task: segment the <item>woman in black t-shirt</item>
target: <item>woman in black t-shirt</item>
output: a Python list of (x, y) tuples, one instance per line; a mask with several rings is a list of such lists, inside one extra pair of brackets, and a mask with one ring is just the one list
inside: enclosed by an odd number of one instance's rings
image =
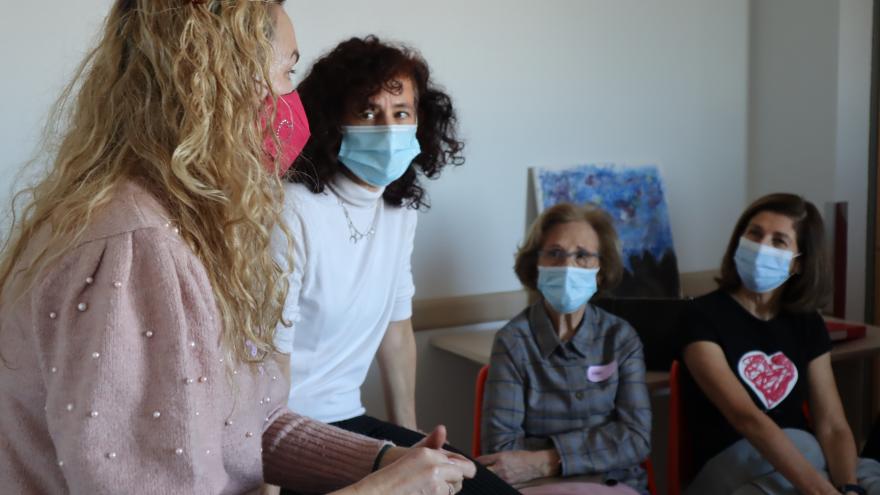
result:
[[(817, 309), (822, 307), (830, 291), (822, 221), (814, 205), (793, 194), (773, 194), (759, 199), (747, 208), (737, 223), (723, 259), (718, 290), (694, 301), (684, 320), (683, 386), (688, 424), (694, 439), (694, 458), (700, 470), (688, 490), (688, 494), (786, 494), (790, 493), (829, 494), (880, 494), (880, 463), (858, 458), (852, 432), (846, 420), (830, 364), (830, 339)], [(805, 416), (804, 403), (809, 405), (811, 421)]]

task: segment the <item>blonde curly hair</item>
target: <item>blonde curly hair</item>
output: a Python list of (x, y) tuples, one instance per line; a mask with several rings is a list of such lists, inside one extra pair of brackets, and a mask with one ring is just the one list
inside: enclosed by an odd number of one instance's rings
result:
[[(89, 53), (56, 104), (46, 129), (47, 139), (56, 142), (48, 175), (16, 195), (12, 208), (22, 199), (26, 205), (13, 220), (13, 229), (4, 247), (0, 267), (0, 291), (14, 278), (31, 286), (40, 273), (54, 263), (81, 237), (96, 211), (109, 201), (118, 183), (133, 179), (144, 185), (167, 209), (188, 245), (205, 266), (223, 322), (221, 342), (226, 352), (239, 361), (254, 361), (244, 343), (249, 340), (261, 351), (256, 360), (261, 360), (274, 349), (273, 339), (287, 291), (286, 274), (272, 256), (269, 245), (272, 228), (281, 227), (290, 246), (290, 236), (280, 221), (283, 191), (279, 178), (267, 172), (263, 144), (266, 135), (264, 94), (278, 95), (269, 85), (275, 20), (271, 6), (283, 4), (284, 0), (117, 0), (106, 19), (101, 40)], [(32, 263), (20, 259), (37, 232), (48, 227), (50, 234)]]

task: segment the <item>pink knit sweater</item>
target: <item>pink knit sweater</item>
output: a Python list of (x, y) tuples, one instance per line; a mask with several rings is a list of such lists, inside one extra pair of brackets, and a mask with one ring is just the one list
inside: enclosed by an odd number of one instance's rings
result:
[(220, 323), (211, 287), (203, 265), (176, 233), (157, 201), (141, 187), (131, 183), (120, 186), (111, 204), (98, 214), (81, 241), (67, 249), (60, 261), (40, 277), (33, 289), (23, 294), (13, 279), (0, 306), (0, 365), (0, 492), (21, 494), (184, 493), (190, 494), (249, 493), (258, 490), (263, 480), (310, 493), (326, 492), (349, 484), (368, 474), (382, 443), (301, 417), (285, 409), (288, 381), (273, 360), (258, 366), (238, 366), (229, 374), (219, 345)]

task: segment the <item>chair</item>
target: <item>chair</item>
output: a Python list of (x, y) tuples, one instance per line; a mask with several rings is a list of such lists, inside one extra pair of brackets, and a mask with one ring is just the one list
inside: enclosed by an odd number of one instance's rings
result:
[(488, 375), (489, 365), (484, 365), (478, 373), (476, 384), (476, 392), (474, 404), (474, 421), (472, 441), (472, 455), (475, 459), (481, 455), (481, 422), (482, 406), (484, 394), (485, 384)]
[[(474, 459), (481, 455), (481, 424), (482, 406), (486, 380), (488, 376), (489, 366), (485, 364), (478, 373), (475, 386), (476, 391), (474, 404), (474, 424), (472, 442), (472, 455)], [(648, 490), (653, 495), (657, 495), (653, 465), (649, 457), (642, 464), (643, 469), (645, 469), (648, 480)]]
[(685, 430), (685, 424), (683, 414), (683, 406), (681, 396), (680, 371), (680, 364), (676, 359), (671, 365), (669, 377), (670, 392), (669, 397), (668, 439), (667, 446), (667, 495), (681, 495), (682, 485), (693, 479), (693, 467), (691, 437)]

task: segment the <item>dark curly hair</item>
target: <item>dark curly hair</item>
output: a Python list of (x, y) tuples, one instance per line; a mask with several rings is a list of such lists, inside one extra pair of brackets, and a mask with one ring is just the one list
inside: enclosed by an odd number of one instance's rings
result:
[(429, 209), (425, 191), (419, 181), (419, 174), (431, 179), (437, 179), (445, 165), (462, 165), (464, 144), (457, 136), (457, 119), (451, 98), (431, 81), (429, 67), (423, 58), (414, 50), (405, 46), (386, 43), (373, 35), (363, 38), (352, 38), (342, 43), (315, 62), (307, 76), (297, 88), (308, 116), (312, 135), (305, 148), (286, 177), (293, 183), (302, 183), (314, 193), (322, 192), (328, 183), (344, 166), (337, 160), (342, 138), (341, 130), (342, 122), (351, 110), (382, 90), (398, 95), (402, 89), (396, 78), (410, 77), (416, 91), (418, 126), (417, 136), (422, 152), (412, 160), (412, 164), (400, 178), (386, 187), (383, 196), (386, 203), (392, 206)]

